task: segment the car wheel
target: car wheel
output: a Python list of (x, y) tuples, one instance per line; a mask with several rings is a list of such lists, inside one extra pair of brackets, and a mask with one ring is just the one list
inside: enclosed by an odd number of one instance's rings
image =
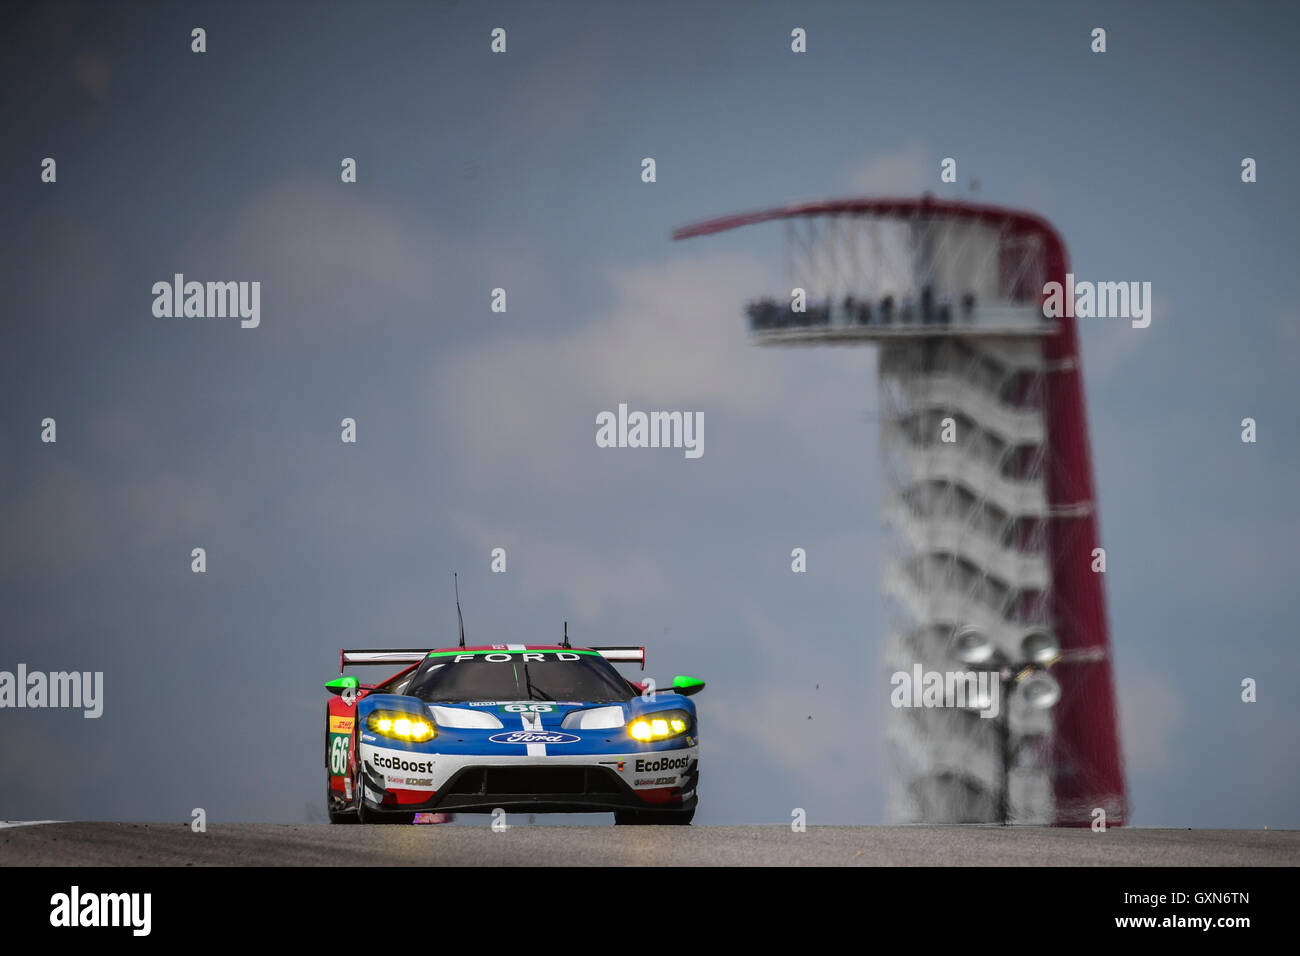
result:
[(362, 824), (413, 824), (415, 816), (415, 812), (403, 813), (391, 813), (366, 809), (364, 798), (364, 786), (363, 777), (359, 774), (357, 796), (357, 820)]
[(333, 801), (332, 792), (329, 787), (327, 777), (327, 813), (330, 824), (354, 824), (358, 822), (358, 817), (356, 811), (352, 809), (345, 809), (336, 811), (333, 807)]

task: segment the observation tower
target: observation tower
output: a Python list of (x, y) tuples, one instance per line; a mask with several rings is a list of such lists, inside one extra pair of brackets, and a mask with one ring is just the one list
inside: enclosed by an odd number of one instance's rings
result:
[(785, 228), (787, 277), (778, 294), (757, 297), (746, 305), (751, 339), (762, 346), (878, 345), (880, 444), (886, 487), (882, 508), (888, 544), (883, 583), (889, 622), (885, 659), (888, 672), (996, 670), (1002, 695), (998, 718), (980, 718), (979, 707), (890, 708), (887, 739), (896, 770), (890, 787), (889, 816), (897, 822), (1000, 822), (1087, 826), (1101, 808), (1108, 826), (1126, 822), (1127, 809), (1102, 574), (1092, 571), (1098, 542), (1097, 513), (1076, 328), (1072, 316), (1045, 320), (1042, 307), (1046, 282), (1065, 282), (1067, 259), (1063, 239), (1046, 220), (1028, 212), (926, 196), (918, 199), (857, 199), (804, 203), (709, 220), (675, 230), (674, 239), (687, 239), (775, 221)]

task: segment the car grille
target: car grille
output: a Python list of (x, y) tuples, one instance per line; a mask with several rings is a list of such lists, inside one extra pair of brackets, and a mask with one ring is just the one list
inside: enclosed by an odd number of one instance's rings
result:
[(456, 776), (442, 792), (446, 794), (522, 795), (533, 794), (619, 794), (622, 789), (616, 776), (606, 769), (589, 767), (488, 767), (467, 769)]

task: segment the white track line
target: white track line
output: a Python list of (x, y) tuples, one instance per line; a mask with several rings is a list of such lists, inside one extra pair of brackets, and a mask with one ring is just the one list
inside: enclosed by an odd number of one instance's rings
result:
[(9, 828), (14, 828), (26, 826), (32, 826), (56, 823), (63, 821), (51, 820), (39, 820), (35, 821), (0, 821), (0, 829)]

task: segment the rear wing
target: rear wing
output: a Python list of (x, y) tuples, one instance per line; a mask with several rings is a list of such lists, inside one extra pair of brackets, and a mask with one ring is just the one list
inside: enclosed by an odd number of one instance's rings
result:
[[(340, 674), (349, 666), (381, 664), (410, 665), (419, 663), (430, 653), (429, 649), (408, 648), (404, 649), (341, 649), (340, 654)], [(645, 646), (604, 646), (590, 648), (612, 663), (635, 663), (640, 665), (641, 669), (645, 669)]]
[(397, 664), (406, 665), (417, 664), (429, 654), (429, 649), (408, 648), (406, 649), (341, 649), (340, 654), (340, 673), (343, 673), (346, 667), (376, 664)]
[(636, 663), (640, 665), (641, 670), (645, 670), (645, 646), (602, 646), (589, 648), (596, 651), (604, 658), (614, 663)]

